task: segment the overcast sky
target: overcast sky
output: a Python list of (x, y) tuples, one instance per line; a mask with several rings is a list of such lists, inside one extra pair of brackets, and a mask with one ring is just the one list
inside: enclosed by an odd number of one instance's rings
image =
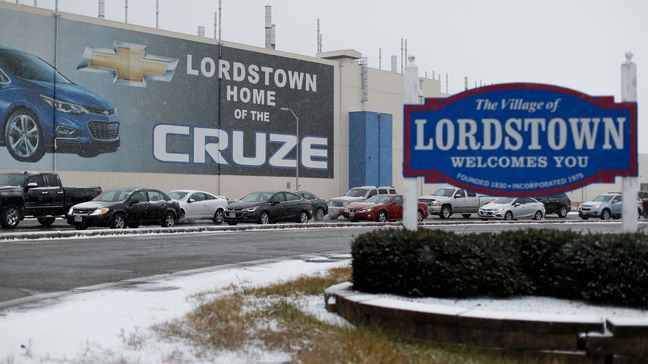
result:
[[(320, 17), (324, 51), (353, 48), (368, 58), (371, 67), (378, 68), (378, 50), (382, 47), (383, 69), (389, 68), (391, 54), (400, 56), (400, 38), (408, 38), (409, 55), (416, 55), (421, 75), (441, 72), (445, 82), (445, 74), (449, 73), (449, 92), (454, 93), (464, 90), (464, 75), (469, 77), (470, 88), (474, 86), (474, 81), (488, 83), (517, 82), (537, 82), (561, 85), (593, 95), (613, 95), (620, 99), (620, 67), (626, 51), (632, 51), (638, 67), (638, 96), (648, 97), (648, 81), (645, 77), (648, 57), (648, 0), (509, 0), (397, 1), (321, 0), (222, 0), (222, 40), (260, 46), (264, 46), (264, 5), (273, 5), (272, 20), (277, 26), (277, 49), (301, 54), (314, 55), (316, 51), (316, 20)], [(208, 36), (213, 36), (213, 15), (218, 7), (218, 0), (160, 0), (160, 29), (196, 34), (198, 25), (204, 25)], [(129, 23), (155, 27), (155, 0), (129, 0)], [(96, 17), (98, 0), (59, 0), (59, 10)], [(107, 19), (124, 21), (124, 0), (105, 0)], [(640, 123), (640, 152), (648, 153), (648, 132), (641, 121), (648, 119), (648, 110), (639, 107)], [(38, 0), (38, 7), (54, 8), (54, 0)], [(24, 4), (33, 4), (33, 0), (19, 0)]]

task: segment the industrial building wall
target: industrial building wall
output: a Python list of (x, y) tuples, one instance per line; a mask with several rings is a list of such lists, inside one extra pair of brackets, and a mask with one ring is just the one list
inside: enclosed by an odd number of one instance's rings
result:
[[(117, 103), (117, 112), (107, 111), (106, 116), (115, 118), (121, 125), (121, 144), (107, 152), (90, 148), (77, 153), (52, 153), (50, 149), (40, 159), (20, 160), (9, 155), (6, 146), (0, 146), (0, 171), (44, 170), (59, 172), (67, 185), (97, 185), (107, 188), (125, 186), (148, 186), (168, 190), (180, 188), (198, 188), (236, 199), (251, 190), (295, 188), (294, 151), (284, 152), (282, 164), (292, 159), (293, 166), (272, 167), (270, 159), (278, 153), (280, 142), (272, 146), (269, 139), (264, 164), (249, 166), (234, 165), (232, 147), (238, 132), (244, 142), (239, 160), (250, 160), (256, 153), (255, 137), (260, 132), (279, 141), (295, 139), (295, 118), (280, 107), (292, 108), (300, 119), (300, 139), (309, 138), (321, 147), (323, 138), (328, 145), (324, 154), (315, 151), (311, 162), (327, 161), (325, 168), (302, 166), (299, 180), (301, 189), (314, 191), (324, 196), (339, 195), (340, 176), (336, 171), (341, 165), (338, 139), (341, 132), (339, 120), (339, 76), (337, 62), (226, 42), (219, 47), (215, 40), (63, 13), (54, 18), (52, 11), (0, 2), (3, 22), (0, 26), (0, 45), (42, 58), (81, 86), (86, 94)], [(249, 65), (270, 66), (317, 77), (317, 93), (285, 87), (276, 89), (276, 102), (259, 106), (260, 111), (268, 112), (269, 120), (258, 119), (253, 123), (219, 117), (219, 106), (230, 117), (238, 109), (255, 110), (222, 94), (220, 103), (217, 96), (220, 82), (202, 68), (205, 54), (212, 62), (217, 59), (220, 48), (230, 57), (230, 77), (234, 79), (234, 59)], [(109, 61), (120, 46), (145, 55), (142, 60), (176, 65), (175, 73), (172, 77), (176, 88), (167, 90), (171, 78), (164, 74), (146, 80), (146, 85), (119, 84), (117, 72), (113, 75), (92, 64), (94, 55), (101, 54)], [(151, 146), (151, 133), (159, 137), (160, 124), (166, 127), (167, 143), (161, 161), (159, 150)], [(195, 139), (199, 133), (217, 145), (207, 146), (197, 154)], [(222, 130), (228, 133), (229, 147), (220, 139)], [(215, 167), (219, 151), (227, 162)], [(17, 28), (13, 23), (32, 24)], [(243, 85), (249, 80), (232, 80)], [(14, 111), (6, 106), (5, 114)], [(195, 56), (193, 65), (188, 54)], [(205, 159), (201, 161), (200, 153), (204, 153)], [(58, 99), (66, 96), (59, 92)]]
[[(362, 101), (361, 67), (352, 59), (340, 60), (341, 84), (341, 93), (342, 97), (340, 112), (341, 131), (349, 130), (349, 112), (365, 111), (388, 114), (392, 115), (392, 183), (399, 193), (403, 191), (402, 163), (403, 159), (403, 75), (399, 73), (393, 73), (388, 71), (369, 68), (368, 73), (368, 95), (366, 103)], [(352, 186), (348, 185), (349, 178), (346, 166), (349, 166), (349, 159), (358, 157), (349, 153), (349, 134), (343, 132), (341, 139), (341, 180), (340, 193), (342, 194)], [(441, 91), (441, 81), (421, 78), (421, 103), (425, 97), (446, 97)], [(426, 191), (431, 188), (420, 179), (419, 186), (420, 192)]]

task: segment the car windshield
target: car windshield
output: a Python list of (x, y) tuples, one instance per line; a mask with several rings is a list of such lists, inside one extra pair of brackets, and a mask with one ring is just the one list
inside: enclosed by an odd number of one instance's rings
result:
[(249, 202), (264, 202), (268, 200), (274, 193), (272, 192), (253, 192), (241, 198), (240, 201)]
[(435, 191), (434, 192), (432, 195), (435, 196), (452, 197), (454, 192), (454, 189), (450, 188), (440, 188)]
[(500, 197), (493, 201), (494, 204), (511, 204), (515, 199), (516, 198), (504, 197)]
[(387, 203), (390, 201), (391, 197), (392, 196), (382, 195), (376, 195), (370, 198), (365, 201), (367, 203), (372, 203), (376, 204), (381, 203)]
[(367, 191), (367, 189), (357, 188), (351, 188), (345, 195), (345, 196), (350, 197), (364, 197)]
[(98, 196), (93, 199), (93, 201), (112, 202), (121, 202), (127, 199), (129, 195), (133, 192), (133, 190), (127, 189), (118, 189), (116, 190), (109, 190), (104, 192)]
[(615, 196), (613, 195), (601, 195), (599, 196), (598, 196), (591, 201), (595, 202), (608, 202)]
[(26, 175), (22, 174), (1, 174), (0, 177), (0, 186), (22, 186), (26, 177)]
[(7, 68), (9, 72), (21, 78), (36, 81), (54, 82), (68, 84), (73, 83), (59, 73), (56, 69), (40, 58), (33, 55), (15, 50), (5, 49), (0, 49), (0, 64)]
[(189, 192), (177, 191), (173, 191), (168, 194), (168, 195), (170, 198), (176, 200), (180, 200), (184, 198), (188, 193)]

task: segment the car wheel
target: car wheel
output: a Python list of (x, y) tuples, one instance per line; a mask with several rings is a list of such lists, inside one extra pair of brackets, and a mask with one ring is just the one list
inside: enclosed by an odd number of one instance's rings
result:
[(37, 162), (42, 158), (45, 152), (44, 140), (41, 125), (34, 113), (27, 109), (19, 109), (10, 115), (5, 125), (4, 136), (5, 144), (10, 155), (15, 159), (22, 162)]
[(448, 205), (444, 205), (441, 209), (440, 214), (440, 218), (443, 219), (449, 219), (452, 214), (452, 210), (450, 206)]
[(561, 218), (565, 218), (567, 216), (568, 212), (568, 210), (566, 206), (561, 206), (559, 211), (558, 212), (558, 216)]
[(376, 220), (379, 222), (386, 222), (388, 219), (387, 213), (383, 210), (378, 213)]
[(140, 222), (136, 220), (132, 221), (131, 221), (126, 225), (130, 228), (138, 228), (140, 226)]
[(112, 218), (110, 222), (110, 228), (113, 229), (122, 229), (126, 227), (126, 224), (124, 215), (120, 213), (116, 213)]
[(504, 220), (509, 221), (513, 220), (513, 213), (511, 211), (507, 211), (509, 212), (506, 212), (504, 216)]
[(419, 209), (418, 211), (417, 209), (417, 222), (419, 222), (419, 223), (423, 221), (424, 217), (423, 211)]
[(465, 219), (467, 219), (471, 217), (471, 214), (462, 214), (462, 217)]
[(302, 211), (300, 214), (297, 222), (303, 224), (307, 223), (309, 219), (308, 213), (306, 211)]
[(217, 209), (214, 215), (213, 220), (214, 224), (218, 224), (216, 225), (222, 224), (222, 223), (224, 220), (224, 211), (221, 209)]
[(610, 211), (608, 209), (604, 209), (601, 213), (601, 217), (600, 215), (601, 220), (609, 220), (611, 216)]
[(543, 217), (543, 215), (541, 211), (536, 211), (535, 215), (534, 216), (534, 220), (538, 221), (542, 219)]
[(323, 220), (325, 215), (324, 211), (325, 210), (321, 208), (317, 208), (315, 215), (315, 220), (317, 221), (321, 221)]
[(45, 226), (47, 227), (52, 225), (55, 221), (55, 217), (39, 217), (41, 218), (37, 218), (38, 222), (43, 226)]
[(171, 228), (175, 226), (175, 218), (173, 214), (174, 213), (168, 212), (164, 215), (161, 226), (163, 227), (170, 228)]
[(16, 229), (18, 226), (20, 220), (20, 216), (19, 212), (17, 208), (13, 206), (8, 206), (4, 208), (4, 209), (0, 223), (3, 228), (12, 229)]
[(264, 211), (265, 212), (262, 212), (259, 218), (259, 221), (257, 221), (261, 224), (269, 224), (270, 222), (270, 220), (268, 212)]

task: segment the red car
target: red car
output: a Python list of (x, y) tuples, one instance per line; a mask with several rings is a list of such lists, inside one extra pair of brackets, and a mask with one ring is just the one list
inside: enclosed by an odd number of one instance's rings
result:
[[(403, 213), (403, 195), (386, 194), (384, 195), (376, 195), (363, 202), (357, 202), (347, 205), (343, 212), (343, 216), (352, 221), (365, 220), (383, 222), (391, 220), (401, 220)], [(417, 212), (417, 221), (421, 222), (423, 219), (428, 217), (428, 206), (424, 203), (419, 201)]]

